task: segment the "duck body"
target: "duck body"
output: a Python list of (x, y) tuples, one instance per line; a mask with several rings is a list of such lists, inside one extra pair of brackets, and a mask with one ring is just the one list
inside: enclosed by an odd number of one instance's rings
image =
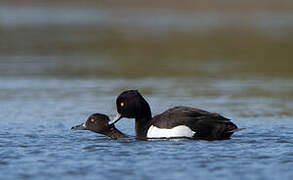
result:
[(161, 135), (168, 138), (173, 137), (184, 137), (204, 139), (228, 139), (238, 127), (228, 119), (216, 113), (212, 113), (199, 109), (188, 107), (183, 106), (179, 106), (170, 109), (158, 115), (154, 116), (151, 120), (151, 125), (147, 133), (147, 138), (157, 138)]
[(117, 111), (120, 115), (116, 120), (115, 118), (114, 123), (118, 121), (123, 117), (135, 119), (135, 129), (137, 138), (143, 139), (152, 138), (178, 138), (178, 137), (199, 139), (214, 140), (229, 139), (231, 135), (235, 132), (239, 130), (237, 126), (228, 119), (216, 113), (211, 113), (203, 110), (190, 107), (179, 106), (169, 109), (162, 113), (152, 117), (150, 108), (147, 102), (139, 92), (135, 90), (128, 90), (130, 91), (125, 91), (119, 95), (116, 101)]

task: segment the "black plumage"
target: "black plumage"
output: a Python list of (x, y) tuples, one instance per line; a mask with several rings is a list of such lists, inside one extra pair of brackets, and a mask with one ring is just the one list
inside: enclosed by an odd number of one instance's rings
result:
[(237, 126), (228, 119), (216, 113), (212, 113), (199, 109), (189, 107), (181, 106), (175, 107), (155, 116), (152, 119), (151, 111), (149, 105), (140, 93), (136, 90), (129, 90), (123, 92), (117, 97), (116, 101), (117, 111), (120, 115), (120, 117), (113, 121), (115, 123), (123, 117), (130, 118), (135, 118), (135, 126), (136, 134), (138, 138), (147, 138), (148, 129), (152, 126), (163, 129), (169, 129), (173, 128), (177, 126), (184, 125), (191, 129), (195, 133), (193, 138), (198, 139), (214, 140), (227, 139), (235, 132), (239, 130)]
[(194, 138), (205, 139), (227, 139), (238, 129), (237, 126), (228, 119), (216, 113), (212, 113), (199, 109), (188, 107), (183, 106), (179, 106), (170, 109), (160, 114), (153, 117), (151, 121), (151, 124), (157, 127), (170, 129), (177, 126), (182, 125), (189, 127), (192, 131), (196, 132)]

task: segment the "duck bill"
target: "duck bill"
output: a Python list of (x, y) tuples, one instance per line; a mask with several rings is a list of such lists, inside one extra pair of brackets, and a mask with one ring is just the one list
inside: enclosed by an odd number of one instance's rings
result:
[(88, 130), (85, 123), (82, 123), (82, 124), (72, 127), (71, 130)]
[(122, 115), (118, 113), (117, 114), (114, 119), (109, 122), (110, 125), (114, 124), (113, 125), (119, 121), (122, 117)]

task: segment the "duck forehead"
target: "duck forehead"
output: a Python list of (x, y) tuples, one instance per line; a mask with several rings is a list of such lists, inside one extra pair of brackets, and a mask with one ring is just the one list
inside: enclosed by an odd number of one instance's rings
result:
[(172, 128), (168, 129), (164, 128), (159, 128), (153, 125), (148, 129), (147, 136), (147, 138), (163, 138), (180, 137), (193, 137), (195, 133), (195, 132), (191, 130), (188, 126), (182, 125), (176, 126)]
[(102, 119), (109, 119), (109, 117), (107, 115), (99, 113), (94, 113), (96, 114), (92, 114), (89, 118)]
[(126, 95), (137, 95), (139, 93), (138, 90), (127, 90), (123, 92), (122, 91), (121, 96)]
[(137, 90), (128, 90), (130, 91), (126, 91), (120, 94), (117, 98), (116, 102), (121, 102), (127, 100), (132, 100), (138, 98), (142, 97), (141, 96)]

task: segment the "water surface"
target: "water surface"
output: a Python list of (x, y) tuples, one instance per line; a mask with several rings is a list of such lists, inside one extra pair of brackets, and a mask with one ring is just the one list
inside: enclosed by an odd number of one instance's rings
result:
[[(232, 178), (239, 179), (290, 179), (292, 172), (293, 157), (292, 148), (292, 123), (292, 81), (268, 80), (240, 81), (236, 80), (208, 81), (203, 82), (186, 79), (160, 79), (122, 80), (100, 79), (65, 79), (43, 78), (0, 78), (1, 105), (0, 116), (1, 131), (0, 142), (1, 153), (0, 171), (6, 173), (1, 175), (7, 179), (49, 179), (53, 178), (64, 179), (105, 179), (110, 178), (133, 179), (176, 179), (180, 178), (193, 179), (217, 178), (222, 179)], [(239, 126), (247, 129), (235, 134), (231, 140), (221, 141), (166, 140), (148, 141), (139, 141), (134, 138), (133, 120), (124, 120), (118, 123), (117, 127), (131, 136), (130, 138), (115, 140), (94, 133), (82, 131), (70, 131), (71, 126), (81, 123), (93, 112), (107, 113), (112, 118), (115, 113), (115, 97), (123, 88), (139, 88), (150, 103), (154, 115), (176, 105), (186, 105), (201, 108), (220, 113), (232, 119)]]
[[(205, 2), (189, 8), (178, 7), (169, 4), (169, 8), (154, 8), (152, 3), (145, 4), (148, 8), (142, 10), (129, 4), (110, 3), (103, 6), (68, 6), (62, 1), (60, 6), (41, 6), (9, 4), (0, 7), (0, 175), (0, 179), (149, 179), (259, 179), (292, 179), (293, 173), (293, 110), (293, 66), (292, 12), (288, 1), (284, 4), (276, 6), (269, 0), (266, 5), (267, 9), (253, 6), (251, 2), (244, 6), (226, 1), (216, 2), (217, 8), (205, 9)], [(102, 135), (84, 131), (70, 131), (71, 127), (85, 121), (90, 114), (97, 112), (106, 114), (113, 118), (115, 114), (115, 99), (118, 94), (127, 89), (138, 89), (145, 97), (150, 104), (154, 116), (173, 106), (182, 105), (195, 107), (222, 114), (245, 130), (235, 133), (231, 140), (219, 141), (173, 140), (140, 141), (135, 139), (133, 120), (121, 120), (116, 127), (131, 137), (124, 139), (112, 140)], [(193, 11), (199, 7), (200, 11)]]

